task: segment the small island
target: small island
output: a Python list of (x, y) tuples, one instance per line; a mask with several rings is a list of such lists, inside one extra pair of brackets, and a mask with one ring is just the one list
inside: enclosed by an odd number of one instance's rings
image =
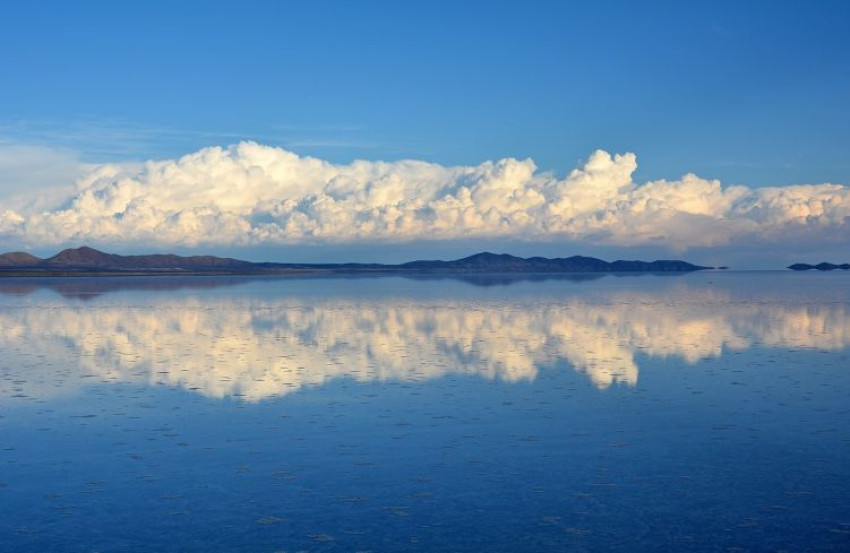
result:
[(814, 265), (802, 263), (791, 264), (788, 268), (795, 271), (800, 271), (817, 270), (822, 271), (845, 270), (850, 270), (850, 264), (846, 263), (842, 264), (836, 264), (824, 262)]
[(27, 253), (19, 252), (0, 254), (0, 276), (77, 276), (190, 274), (229, 275), (342, 273), (371, 274), (387, 274), (457, 273), (462, 274), (524, 273), (660, 273), (700, 271), (714, 268), (701, 266), (678, 260), (658, 260), (654, 261), (624, 260), (609, 262), (592, 257), (576, 256), (564, 258), (522, 257), (484, 252), (460, 259), (448, 261), (436, 260), (420, 260), (399, 264), (357, 263), (300, 263), (254, 262), (211, 256), (182, 256), (171, 254), (121, 255), (102, 252), (89, 247), (65, 249), (50, 258), (39, 258)]

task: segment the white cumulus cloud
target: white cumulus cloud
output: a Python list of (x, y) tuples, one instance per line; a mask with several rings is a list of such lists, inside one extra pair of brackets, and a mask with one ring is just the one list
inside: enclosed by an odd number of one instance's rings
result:
[(533, 161), (508, 158), (472, 166), (448, 166), (412, 160), (391, 162), (361, 161), (341, 165), (250, 142), (243, 142), (226, 148), (210, 147), (177, 159), (133, 164), (98, 165), (76, 180), (76, 187), (52, 208), (0, 201), (0, 236), (42, 245), (76, 242), (181, 245), (256, 245), (507, 238), (514, 240), (580, 240), (597, 244), (666, 246), (675, 249), (724, 245), (738, 241), (835, 241), (849, 236), (850, 189), (838, 183), (760, 188), (729, 186), (688, 173), (678, 180), (632, 181), (638, 163), (634, 154), (613, 155), (601, 150), (592, 153), (585, 163), (562, 178), (538, 170)]

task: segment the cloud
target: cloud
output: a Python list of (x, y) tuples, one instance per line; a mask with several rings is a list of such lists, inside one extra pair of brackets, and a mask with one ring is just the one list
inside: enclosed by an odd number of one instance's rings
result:
[(0, 141), (0, 196), (4, 207), (19, 210), (34, 210), (53, 209), (57, 207), (53, 202), (57, 197), (74, 193), (74, 180), (85, 174), (91, 168), (82, 163), (71, 150), (34, 145), (4, 143)]
[(760, 188), (729, 186), (690, 173), (675, 181), (659, 180), (638, 184), (631, 179), (638, 165), (634, 154), (612, 155), (599, 149), (563, 179), (537, 169), (532, 160), (504, 159), (473, 166), (448, 166), (412, 160), (391, 162), (361, 161), (340, 165), (251, 142), (244, 142), (225, 148), (209, 147), (177, 159), (133, 164), (98, 165), (77, 180), (74, 193), (65, 194), (60, 208), (46, 209), (20, 208), (0, 202), (0, 234), (32, 244), (46, 245), (73, 242), (194, 246), (288, 245), (466, 239), (569, 240), (624, 246), (654, 245), (679, 250), (726, 245), (740, 240), (805, 243), (847, 240), (850, 223), (850, 189), (842, 185), (826, 184)]

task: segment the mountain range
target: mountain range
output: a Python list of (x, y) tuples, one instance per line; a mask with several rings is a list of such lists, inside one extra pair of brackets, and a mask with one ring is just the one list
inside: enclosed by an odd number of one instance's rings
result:
[(797, 271), (818, 270), (822, 271), (843, 270), (850, 270), (850, 264), (846, 263), (842, 264), (836, 264), (825, 262), (823, 262), (816, 265), (812, 265), (803, 263), (797, 263), (789, 266), (788, 268)]
[(359, 263), (325, 263), (315, 264), (266, 262), (258, 263), (229, 258), (210, 256), (181, 256), (172, 254), (122, 255), (107, 253), (88, 247), (65, 249), (50, 258), (39, 258), (25, 252), (13, 252), (0, 255), (0, 272), (5, 273), (103, 273), (218, 273), (235, 274), (309, 272), (350, 272), (365, 273), (388, 272), (423, 273), (453, 272), (458, 273), (596, 273), (619, 272), (683, 272), (711, 269), (679, 260), (633, 261), (620, 260), (609, 262), (591, 257), (575, 256), (564, 258), (522, 257), (484, 252), (460, 259), (448, 261), (436, 260), (418, 260), (396, 265)]

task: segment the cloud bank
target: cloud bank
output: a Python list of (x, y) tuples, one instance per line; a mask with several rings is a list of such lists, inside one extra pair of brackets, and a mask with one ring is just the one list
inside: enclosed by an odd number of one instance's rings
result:
[(77, 180), (74, 192), (58, 196), (52, 207), (23, 208), (0, 201), (0, 237), (38, 246), (70, 242), (192, 246), (290, 245), (468, 239), (472, 238), (540, 241), (567, 240), (622, 246), (658, 245), (681, 251), (694, 247), (720, 246), (743, 240), (754, 242), (837, 243), (850, 237), (850, 188), (836, 183), (758, 188), (727, 186), (689, 174), (675, 181), (658, 180), (635, 184), (632, 177), (638, 165), (634, 154), (612, 155), (600, 149), (564, 178), (538, 170), (533, 161), (508, 158), (475, 166), (448, 166), (412, 160), (391, 162), (361, 161), (341, 165), (250, 142), (243, 142), (226, 148), (210, 147), (177, 159), (133, 164), (100, 164)]

